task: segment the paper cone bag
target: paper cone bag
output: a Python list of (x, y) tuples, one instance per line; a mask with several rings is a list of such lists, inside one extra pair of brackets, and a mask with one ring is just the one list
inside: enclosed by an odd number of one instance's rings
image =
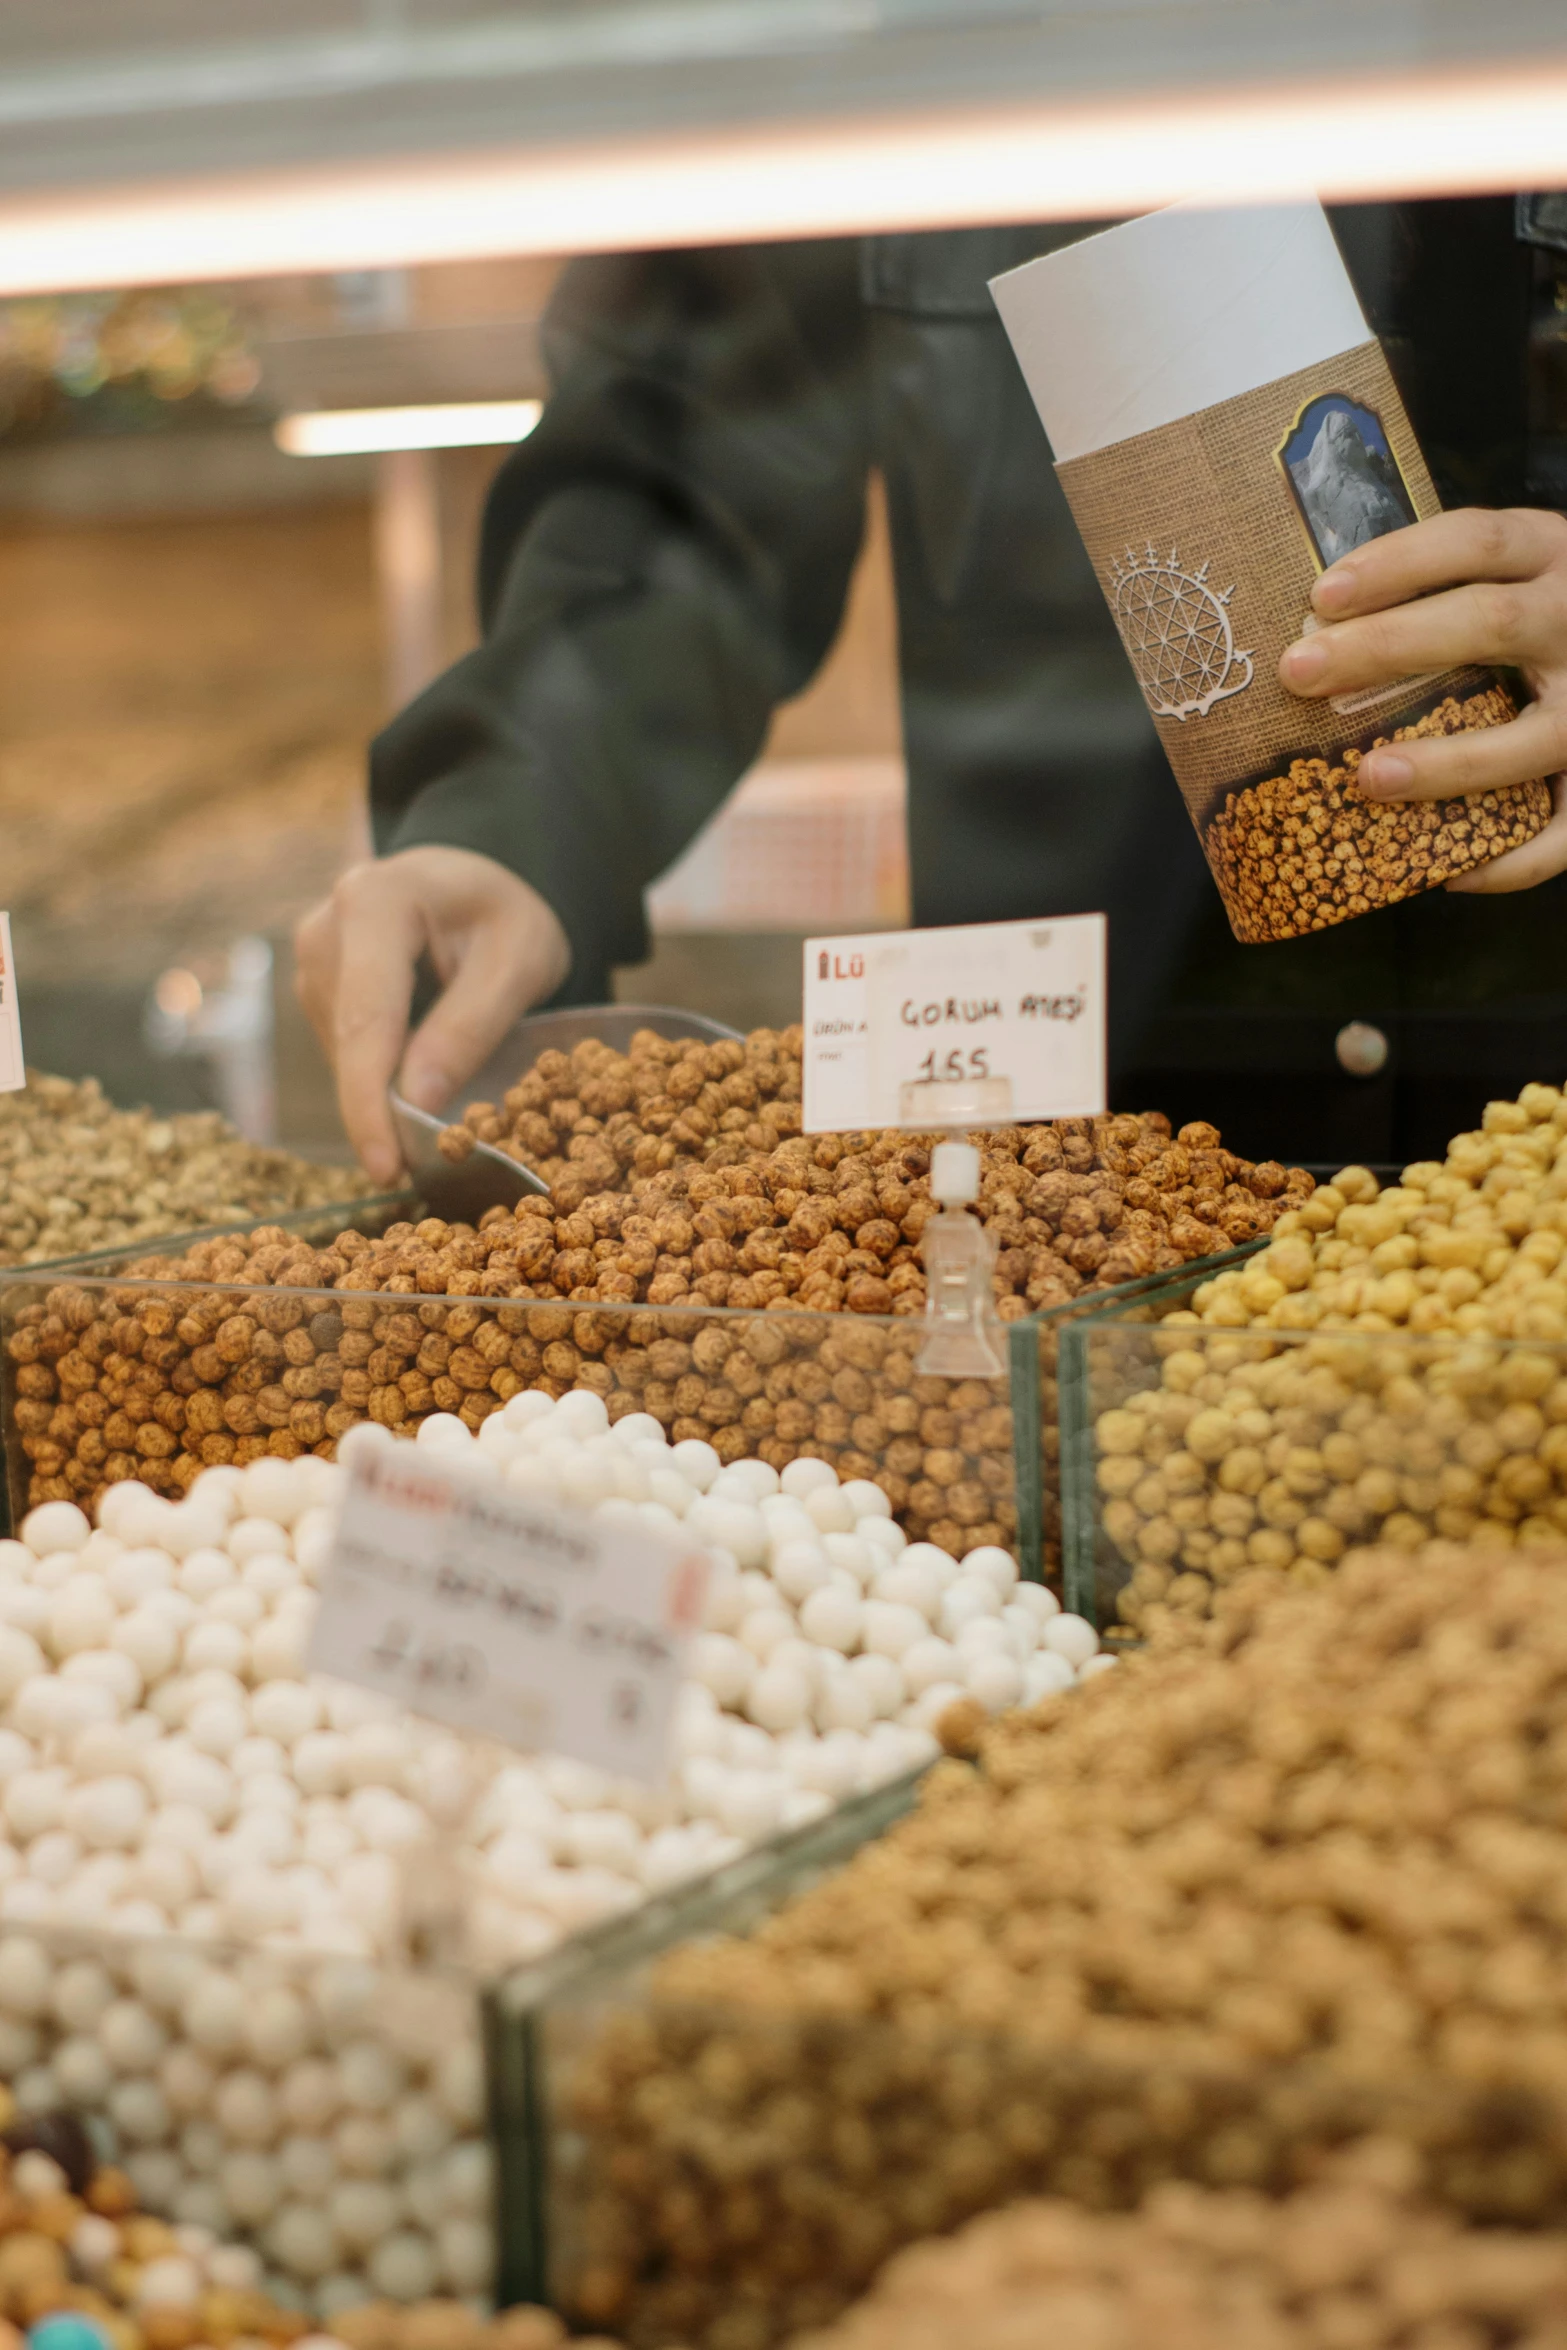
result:
[(1052, 446), (1058, 473), (1239, 939), (1251, 943), (1303, 935), (1421, 892), (1530, 839), (1550, 818), (1551, 794), (1543, 781), (1447, 802), (1370, 803), (1354, 785), (1359, 756), (1379, 740), (1487, 727), (1516, 714), (1511, 688), (1493, 671), (1466, 668), (1317, 704), (1292, 697), (1276, 679), (1281, 652), (1309, 627), (1314, 577), (1350, 548), (1439, 511), (1439, 502), (1384, 356), (1365, 319), (1320, 205), (1237, 209), (1171, 208), (1097, 235), (994, 279), (991, 289)]

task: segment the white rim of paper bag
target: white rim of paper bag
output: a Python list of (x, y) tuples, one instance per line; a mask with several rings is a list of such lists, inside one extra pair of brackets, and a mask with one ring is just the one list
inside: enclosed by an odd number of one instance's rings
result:
[(1308, 199), (1290, 204), (1238, 207), (1182, 202), (1079, 241), (990, 280), (992, 293), (1059, 465), (1153, 430), (1365, 344), (1373, 338), (1321, 203)]

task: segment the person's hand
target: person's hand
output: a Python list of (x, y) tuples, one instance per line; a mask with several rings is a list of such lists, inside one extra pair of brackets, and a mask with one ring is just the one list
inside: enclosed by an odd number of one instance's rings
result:
[(1358, 784), (1367, 797), (1379, 801), (1437, 800), (1544, 778), (1553, 779), (1556, 814), (1536, 838), (1446, 884), (1459, 892), (1498, 893), (1529, 888), (1567, 868), (1567, 565), (1567, 519), (1545, 511), (1465, 509), (1447, 513), (1373, 540), (1333, 564), (1315, 583), (1312, 606), (1324, 626), (1288, 647), (1278, 666), (1281, 682), (1296, 695), (1317, 700), (1464, 665), (1503, 665), (1521, 670), (1536, 698), (1515, 720), (1498, 728), (1396, 744), (1367, 754), (1358, 770)]
[[(438, 1112), (522, 1013), (560, 987), (570, 966), (570, 948), (556, 913), (533, 888), (494, 860), (470, 851), (430, 845), (357, 865), (341, 876), (329, 898), (306, 914), (295, 928), (296, 984), (301, 1002), (335, 1068), (340, 1108), (350, 1141), (368, 1172), (382, 1184), (396, 1181), (402, 1161), (387, 1102), (388, 1088), (401, 1060), (401, 1090), (416, 1106)], [(416, 963), (427, 952), (444, 991), (404, 1050)]]

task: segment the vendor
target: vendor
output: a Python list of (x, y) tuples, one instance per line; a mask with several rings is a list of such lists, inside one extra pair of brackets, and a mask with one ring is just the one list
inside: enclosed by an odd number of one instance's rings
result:
[[(390, 723), (370, 755), (376, 861), (353, 868), (298, 930), (300, 993), (336, 1067), (346, 1129), (372, 1174), (390, 1181), (400, 1163), (384, 1097), (394, 1070), (413, 1100), (438, 1108), (529, 1006), (605, 1000), (612, 970), (647, 956), (643, 893), (712, 815), (761, 748), (773, 709), (808, 683), (835, 638), (861, 539), (869, 470), (886, 478), (897, 592), (914, 922), (921, 926), (1103, 909), (1111, 936), (1112, 1100), (1216, 1119), (1236, 1146), (1313, 1159), (1401, 1160), (1435, 1150), (1491, 1096), (1567, 1070), (1567, 808), (1567, 521), (1523, 506), (1531, 250), (1517, 239), (1511, 198), (1342, 208), (1334, 224), (1450, 513), (1362, 547), (1318, 581), (1319, 631), (1283, 654), (1285, 684), (1314, 699), (1474, 660), (1518, 665), (1538, 700), (1508, 727), (1381, 752), (1360, 773), (1378, 797), (1434, 797), (1556, 775), (1556, 820), (1528, 845), (1440, 890), (1306, 938), (1256, 948), (1236, 945), (1055, 475), (986, 281), (1084, 230), (1013, 228), (591, 259), (564, 272), (543, 333), (554, 390), (539, 428), (500, 468), (486, 513), (479, 570), (485, 641)], [(409, 1042), (409, 1006), (421, 956), (442, 991)]]

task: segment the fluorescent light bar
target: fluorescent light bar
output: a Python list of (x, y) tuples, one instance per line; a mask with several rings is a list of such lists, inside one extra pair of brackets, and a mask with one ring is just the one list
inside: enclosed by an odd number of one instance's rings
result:
[(0, 295), (396, 266), (527, 253), (572, 253), (1135, 213), (1181, 197), (1258, 202), (1316, 192), (1332, 200), (1567, 184), (1567, 62), (1559, 52), (1493, 70), (1413, 70), (1110, 101), (1052, 100), (673, 134), (450, 157), (294, 169), (16, 197), (0, 203)]
[(282, 417), (273, 428), (278, 448), (295, 456), (314, 457), (472, 446), (496, 446), (522, 440), (536, 427), (543, 410), (538, 398), (509, 401), (466, 402), (293, 413)]

